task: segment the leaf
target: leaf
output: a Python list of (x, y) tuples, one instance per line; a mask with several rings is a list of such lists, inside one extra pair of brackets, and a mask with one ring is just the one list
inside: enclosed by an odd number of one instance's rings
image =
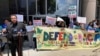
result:
[(42, 33), (42, 29), (38, 28), (37, 29), (37, 33), (41, 34)]

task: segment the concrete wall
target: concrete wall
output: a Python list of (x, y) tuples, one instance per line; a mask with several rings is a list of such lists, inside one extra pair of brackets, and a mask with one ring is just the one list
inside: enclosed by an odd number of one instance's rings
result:
[(82, 12), (82, 16), (88, 17), (87, 18), (87, 23), (95, 19), (96, 13), (96, 0), (83, 0), (82, 3), (83, 1)]

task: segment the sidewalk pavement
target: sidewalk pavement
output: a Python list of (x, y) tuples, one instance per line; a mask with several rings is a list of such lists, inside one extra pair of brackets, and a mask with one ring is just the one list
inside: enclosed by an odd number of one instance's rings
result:
[[(94, 50), (65, 50), (51, 51), (38, 51), (31, 49), (25, 48), (27, 49), (23, 51), (23, 56), (100, 56), (100, 51), (94, 52), (92, 51)], [(7, 56), (7, 53), (4, 53), (6, 54), (2, 54), (5, 56)], [(9, 55), (11, 56), (11, 54)]]
[[(100, 49), (94, 52), (92, 51), (95, 49), (91, 49), (81, 50), (66, 50), (68, 49), (63, 50), (49, 51), (39, 51), (33, 50), (33, 49), (28, 47), (28, 43), (26, 42), (23, 49), (23, 56), (100, 56)], [(3, 54), (3, 56), (8, 56), (7, 53), (7, 49)], [(10, 55), (11, 56), (11, 53), (9, 53)], [(17, 54), (17, 53), (16, 52), (16, 54)]]

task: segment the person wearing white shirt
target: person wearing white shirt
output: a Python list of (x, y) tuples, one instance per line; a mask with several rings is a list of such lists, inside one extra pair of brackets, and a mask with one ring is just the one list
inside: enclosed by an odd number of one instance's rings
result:
[[(33, 33), (35, 32), (31, 31), (26, 34), (28, 34), (29, 46), (31, 49), (33, 46)], [(28, 26), (32, 26), (33, 25), (31, 21), (29, 21)]]

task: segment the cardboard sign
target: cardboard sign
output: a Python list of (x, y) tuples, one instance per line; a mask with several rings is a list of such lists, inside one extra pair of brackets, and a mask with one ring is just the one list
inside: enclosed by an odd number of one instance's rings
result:
[(42, 20), (33, 20), (34, 27), (35, 26), (42, 26)]
[(77, 21), (78, 23), (82, 23), (86, 24), (86, 17), (77, 17)]
[(46, 23), (53, 25), (57, 24), (56, 23), (56, 18), (51, 17), (47, 16), (46, 19)]

